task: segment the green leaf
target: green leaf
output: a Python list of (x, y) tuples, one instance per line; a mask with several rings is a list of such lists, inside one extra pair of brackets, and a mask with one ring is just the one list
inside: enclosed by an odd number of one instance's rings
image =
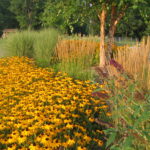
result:
[(132, 142), (134, 138), (135, 137), (130, 136), (128, 137), (124, 140), (124, 144), (123, 145), (127, 148), (128, 146), (128, 150), (131, 150), (131, 148), (130, 148), (132, 144)]
[(135, 121), (134, 127), (136, 127), (140, 124), (139, 123), (145, 122), (143, 121), (148, 121), (150, 118), (150, 112), (143, 112), (141, 116)]
[(109, 128), (105, 130), (103, 130), (105, 134), (112, 134), (110, 133), (115, 132), (117, 131), (113, 128)]
[(116, 137), (117, 133), (112, 133), (108, 139), (106, 144), (106, 148), (107, 147), (114, 142)]
[(135, 149), (131, 147), (127, 147), (125, 145), (123, 150), (135, 150)]
[(110, 150), (122, 150), (116, 145), (112, 145), (110, 148)]

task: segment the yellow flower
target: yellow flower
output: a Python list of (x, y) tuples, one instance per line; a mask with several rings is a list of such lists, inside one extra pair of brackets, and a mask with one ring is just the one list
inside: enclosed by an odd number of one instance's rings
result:
[(14, 143), (18, 140), (17, 139), (13, 137), (9, 137), (7, 141), (9, 144)]
[(106, 115), (110, 117), (111, 116), (113, 115), (109, 112), (107, 112)]
[(108, 107), (108, 105), (104, 105), (98, 108), (103, 109), (109, 108)]
[(47, 146), (52, 149), (57, 149), (61, 146), (62, 146), (60, 142), (58, 140), (58, 143), (56, 139), (54, 139), (50, 144), (49, 142)]
[(62, 119), (66, 118), (66, 115), (62, 114), (60, 114), (60, 116)]
[(98, 139), (94, 139), (95, 143), (96, 141), (99, 146), (103, 146), (103, 141), (102, 141)]
[(73, 139), (69, 139), (67, 142), (68, 146), (71, 146), (76, 143), (75, 142)]
[(72, 125), (68, 123), (66, 126), (66, 128), (71, 129), (73, 128), (73, 125)]
[(27, 138), (28, 137), (22, 135), (18, 137), (17, 140), (19, 144), (21, 144), (25, 142)]
[(99, 130), (96, 130), (96, 132), (98, 132), (100, 134), (104, 134), (104, 132)]
[(92, 110), (86, 110), (86, 114), (89, 115), (92, 113)]
[(25, 136), (28, 136), (32, 134), (32, 132), (28, 129), (21, 131), (21, 134)]
[(0, 123), (0, 130), (2, 130), (6, 127), (4, 125)]
[[(54, 149), (58, 149), (61, 145), (67, 149), (75, 144), (75, 141), (78, 139), (79, 150), (86, 150), (87, 143), (91, 141), (91, 139), (88, 135), (89, 131), (94, 133), (93, 134), (92, 138), (96, 138), (98, 133), (102, 131), (93, 132), (93, 131), (93, 127), (88, 127), (87, 123), (81, 114), (85, 113), (90, 122), (94, 122), (94, 119), (92, 117), (92, 113), (95, 113), (94, 110), (104, 109), (108, 108), (105, 101), (97, 100), (91, 96), (91, 92), (95, 89), (101, 85), (97, 84), (90, 84), (89, 85), (90, 81), (85, 81), (75, 80), (62, 73), (55, 73), (53, 70), (40, 68), (35, 66), (34, 62), (30, 59), (25, 57), (12, 57), (8, 58), (4, 58), (0, 59), (0, 114), (2, 114), (0, 118), (0, 130), (13, 130), (5, 137), (3, 133), (0, 136), (0, 142), (7, 145), (10, 150), (21, 145), (25, 147), (19, 149), (28, 149), (24, 145), (29, 145), (29, 149), (33, 150), (38, 149), (47, 149), (51, 150)], [(102, 146), (102, 141), (96, 139), (97, 143)], [(39, 147), (37, 143), (43, 144), (42, 148)], [(34, 141), (29, 138), (33, 135)], [(105, 105), (100, 107), (99, 104)], [(72, 132), (74, 136), (70, 135)]]
[(40, 150), (40, 147), (39, 146), (35, 144), (31, 144), (30, 146), (29, 144), (29, 149), (32, 150)]
[(73, 100), (77, 100), (78, 98), (78, 96), (73, 96)]
[(16, 144), (13, 145), (9, 146), (8, 146), (7, 150), (16, 150)]
[(40, 142), (45, 145), (47, 146), (48, 145), (51, 143), (51, 138), (47, 135), (43, 135), (42, 137), (41, 135), (41, 139)]
[(103, 141), (99, 140), (97, 141), (99, 146), (103, 146)]
[(80, 133), (76, 132), (73, 134), (77, 137), (81, 137), (83, 135)]
[(69, 119), (66, 119), (65, 118), (64, 123), (70, 123), (73, 122)]
[(94, 122), (94, 118), (89, 118), (90, 123), (91, 122)]
[(84, 146), (83, 149), (80, 145), (79, 147), (78, 145), (77, 150), (87, 150)]
[(83, 139), (87, 141), (85, 142), (90, 142), (91, 140), (91, 138), (89, 136), (85, 135), (84, 135)]

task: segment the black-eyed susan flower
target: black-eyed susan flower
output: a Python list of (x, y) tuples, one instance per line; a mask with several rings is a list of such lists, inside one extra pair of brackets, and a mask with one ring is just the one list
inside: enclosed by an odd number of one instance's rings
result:
[[(9, 149), (16, 149), (16, 147), (21, 150), (29, 149), (34, 150), (50, 150), (57, 149), (61, 147), (68, 149), (77, 147), (78, 150), (85, 150), (89, 147), (89, 143), (96, 142), (98, 146), (103, 146), (103, 142), (97, 136), (104, 136), (99, 125), (94, 124), (94, 114), (101, 110), (106, 111), (107, 107), (106, 103), (91, 96), (92, 91), (100, 85), (96, 84), (90, 84), (89, 85), (90, 81), (85, 81), (75, 80), (62, 73), (56, 73), (51, 70), (47, 69), (39, 68), (35, 66), (33, 60), (25, 57), (12, 57), (8, 58), (4, 58), (0, 59), (0, 132), (0, 143), (4, 145)], [(96, 144), (94, 148), (90, 146), (90, 149), (97, 149)]]

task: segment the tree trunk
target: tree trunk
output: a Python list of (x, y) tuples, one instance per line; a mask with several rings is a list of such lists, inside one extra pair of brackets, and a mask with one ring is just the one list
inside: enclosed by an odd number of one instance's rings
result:
[(28, 30), (31, 30), (32, 28), (32, 12), (30, 10), (28, 13)]
[(105, 47), (105, 25), (106, 13), (106, 9), (104, 5), (102, 9), (102, 10), (99, 16), (100, 22), (100, 62), (99, 66), (102, 68), (104, 68), (106, 64), (106, 60)]
[(108, 60), (110, 60), (112, 57), (113, 53), (112, 49), (113, 51), (113, 47), (115, 40), (114, 41), (114, 36), (116, 29), (116, 25), (114, 24), (112, 24), (109, 30), (108, 40), (108, 44), (107, 53), (106, 55)]
[(111, 18), (109, 31), (108, 40), (108, 46), (106, 56), (109, 62), (112, 57), (113, 52), (112, 50), (114, 43), (114, 36), (116, 29), (116, 27), (121, 18), (124, 16), (125, 12), (125, 11), (127, 7), (125, 7), (121, 10), (123, 11), (117, 12), (117, 9), (115, 5), (112, 5), (111, 12)]
[(112, 50), (114, 43), (114, 36), (116, 28), (117, 23), (116, 20), (116, 7), (114, 6), (112, 6), (111, 13), (111, 18), (109, 31), (108, 40), (107, 54), (106, 54), (108, 61), (112, 58)]

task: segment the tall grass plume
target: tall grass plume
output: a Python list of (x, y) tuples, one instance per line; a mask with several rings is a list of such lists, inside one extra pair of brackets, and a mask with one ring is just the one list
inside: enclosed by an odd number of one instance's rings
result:
[(147, 37), (147, 39), (142, 39), (144, 40), (140, 43), (138, 43), (134, 46), (130, 47), (123, 47), (125, 48), (121, 51), (118, 51), (116, 57), (115, 55), (115, 60), (123, 66), (124, 70), (128, 72), (128, 74), (132, 75), (135, 80), (139, 82), (141, 87), (148, 89), (150, 88), (150, 37)]

